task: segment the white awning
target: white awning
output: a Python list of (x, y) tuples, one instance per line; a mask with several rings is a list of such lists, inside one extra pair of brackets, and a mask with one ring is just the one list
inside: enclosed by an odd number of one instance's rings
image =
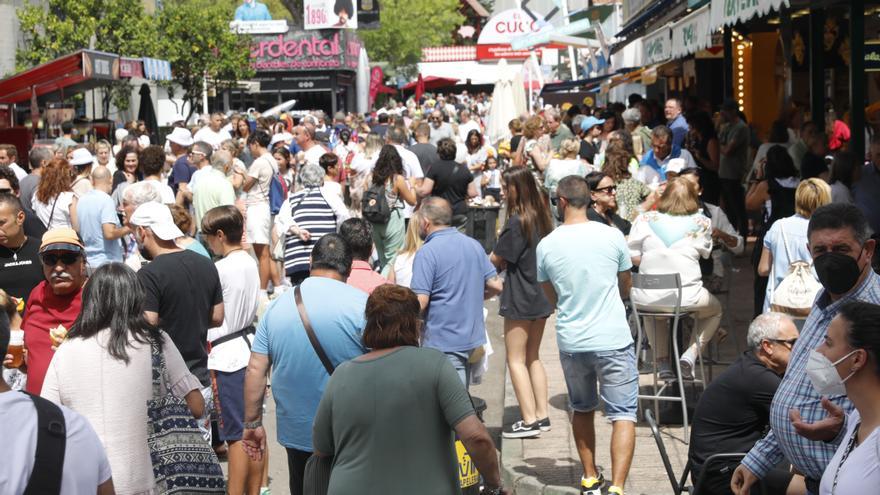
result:
[[(433, 76), (454, 79), (458, 79), (463, 84), (470, 80), (472, 84), (494, 84), (498, 78), (498, 68), (497, 63), (482, 63), (475, 61), (459, 61), (457, 62), (434, 62), (418, 63), (418, 69), (423, 77)], [(518, 71), (522, 69), (522, 63), (518, 61), (507, 61), (508, 66), (511, 70)]]
[(711, 13), (708, 4), (675, 23), (671, 26), (672, 34), (671, 58), (681, 58), (701, 50), (708, 48), (712, 43), (712, 31), (710, 28)]
[(712, 0), (711, 7), (711, 19), (710, 30), (714, 31), (719, 28), (725, 26), (734, 25), (740, 22), (745, 22), (756, 16), (765, 16), (772, 10), (778, 11), (783, 6), (787, 7), (791, 5), (789, 0)]
[(655, 64), (669, 60), (672, 56), (670, 30), (668, 25), (659, 29), (653, 33), (642, 38), (642, 61), (640, 65), (645, 66)]

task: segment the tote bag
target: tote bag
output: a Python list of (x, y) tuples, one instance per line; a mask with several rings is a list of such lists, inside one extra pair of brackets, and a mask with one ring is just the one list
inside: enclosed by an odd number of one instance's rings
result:
[(805, 318), (810, 312), (818, 292), (823, 288), (812, 274), (811, 262), (802, 260), (792, 260), (785, 232), (781, 229), (782, 238), (785, 251), (790, 263), (788, 273), (776, 287), (772, 289), (770, 300), (770, 307), (772, 311), (783, 313), (796, 318)]

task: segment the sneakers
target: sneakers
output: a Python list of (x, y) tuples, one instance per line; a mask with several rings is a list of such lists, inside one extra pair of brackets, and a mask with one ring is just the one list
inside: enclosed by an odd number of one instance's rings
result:
[(587, 478), (582, 476), (580, 487), (581, 495), (602, 495), (602, 489), (605, 483), (603, 475), (599, 475), (598, 477), (592, 477)]
[(540, 429), (540, 431), (544, 432), (552, 430), (551, 429), (551, 425), (549, 417), (537, 420), (537, 423)]
[(610, 495), (624, 495), (624, 493), (623, 489), (617, 486), (610, 486), (608, 489), (607, 494)]
[[(536, 437), (540, 435), (541, 429), (538, 421), (531, 424), (527, 424), (521, 420), (514, 423), (507, 430), (506, 428), (502, 433), (503, 438), (525, 438)], [(548, 429), (549, 427), (549, 420), (548, 423)]]
[(693, 362), (686, 358), (687, 357), (682, 357), (679, 362), (680, 367), (683, 380), (694, 380), (693, 366), (694, 366)]

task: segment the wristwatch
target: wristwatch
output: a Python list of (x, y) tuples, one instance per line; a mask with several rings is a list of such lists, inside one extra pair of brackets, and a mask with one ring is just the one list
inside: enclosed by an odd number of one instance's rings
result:
[(498, 486), (494, 488), (484, 488), (484, 489), (481, 493), (481, 495), (502, 495), (503, 493), (503, 488), (502, 486)]
[(262, 421), (260, 420), (255, 420), (257, 421), (249, 422), (244, 422), (243, 425), (244, 429), (254, 429), (258, 428), (262, 426)]

